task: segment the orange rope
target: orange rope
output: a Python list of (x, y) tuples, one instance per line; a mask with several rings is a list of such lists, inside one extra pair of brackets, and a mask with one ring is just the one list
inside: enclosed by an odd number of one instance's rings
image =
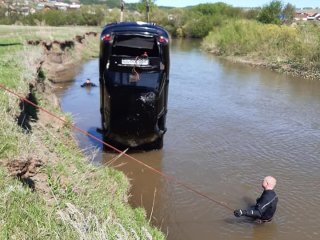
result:
[[(85, 135), (99, 142), (113, 150), (142, 165), (150, 170), (155, 173), (160, 175), (169, 181), (181, 186), (190, 191), (209, 200), (210, 201), (215, 203), (229, 210), (233, 211), (234, 210), (225, 203), (214, 199), (197, 190), (186, 184), (182, 182), (181, 182), (175, 178), (164, 173), (146, 164), (132, 156), (128, 154), (105, 142), (84, 130), (80, 128), (73, 124), (71, 124), (71, 128), (72, 128)], [(1, 88), (6, 91), (17, 97), (21, 100), (30, 104), (38, 109), (59, 120), (62, 122), (66, 123), (66, 121), (60, 117), (41, 107), (35, 104), (29, 100), (24, 97), (23, 97), (11, 90), (7, 88), (2, 84), (0, 84), (0, 88)]]

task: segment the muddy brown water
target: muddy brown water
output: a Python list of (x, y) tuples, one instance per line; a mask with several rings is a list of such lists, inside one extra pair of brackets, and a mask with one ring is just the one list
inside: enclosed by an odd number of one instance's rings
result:
[[(255, 201), (262, 191), (260, 184), (262, 178), (267, 175), (274, 175), (278, 181), (276, 191), (279, 197), (278, 209), (272, 223), (257, 225), (243, 218), (235, 218), (229, 209), (172, 183), (157, 174), (125, 157), (119, 159), (112, 165), (125, 172), (131, 180), (132, 186), (130, 201), (133, 207), (142, 206), (147, 210), (147, 217), (166, 234), (169, 240), (252, 239), (277, 239), (292, 240), (320, 239), (320, 192), (318, 187), (320, 180), (320, 81), (311, 81), (275, 73), (271, 71), (228, 62), (199, 51), (199, 41), (173, 41), (171, 49), (171, 69), (167, 125), (168, 131), (164, 137), (164, 150), (132, 154), (136, 158), (164, 173), (190, 186), (213, 199), (234, 208), (246, 207)], [(72, 113), (78, 126), (99, 137), (95, 130), (100, 125), (99, 102), (99, 88), (88, 90), (80, 88), (80, 84), (88, 77), (98, 84), (98, 59), (85, 63), (82, 69), (72, 82), (62, 85), (58, 93), (63, 111)], [(76, 134), (81, 147), (90, 152), (97, 148), (97, 154), (93, 161), (98, 164), (109, 162), (115, 154), (102, 151), (101, 145), (80, 134)]]

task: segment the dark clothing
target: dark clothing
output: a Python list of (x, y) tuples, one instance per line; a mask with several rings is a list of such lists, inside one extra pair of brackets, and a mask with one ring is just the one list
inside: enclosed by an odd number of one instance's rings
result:
[(97, 85), (93, 83), (89, 82), (91, 83), (86, 83), (86, 82), (82, 84), (81, 87), (96, 87)]
[(273, 190), (264, 190), (261, 196), (257, 199), (256, 204), (256, 205), (251, 208), (247, 209), (244, 215), (245, 216), (253, 218), (262, 220), (263, 221), (271, 221), (274, 214), (276, 210), (278, 199), (277, 195), (276, 194)]

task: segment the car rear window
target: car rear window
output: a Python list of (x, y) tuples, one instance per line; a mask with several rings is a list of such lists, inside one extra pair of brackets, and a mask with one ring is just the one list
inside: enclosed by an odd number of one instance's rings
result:
[(143, 72), (139, 74), (134, 74), (131, 72), (122, 72), (108, 71), (107, 74), (107, 78), (111, 85), (115, 87), (124, 86), (128, 86), (143, 87), (152, 89), (157, 91), (159, 88), (160, 84), (160, 80), (161, 74), (158, 72)]
[(146, 37), (146, 36), (124, 35), (116, 35), (116, 36), (113, 43), (112, 50), (112, 55), (131, 56), (140, 56), (145, 53), (150, 57), (158, 57), (159, 55), (159, 48), (156, 41), (154, 37), (150, 36)]

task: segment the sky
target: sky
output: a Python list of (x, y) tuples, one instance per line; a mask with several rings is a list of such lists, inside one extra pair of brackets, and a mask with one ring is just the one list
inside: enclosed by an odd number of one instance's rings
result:
[[(196, 5), (202, 3), (208, 3), (223, 2), (227, 4), (231, 5), (234, 7), (261, 7), (270, 3), (273, 0), (219, 0), (167, 0), (156, 0), (156, 4), (159, 6), (185, 7), (188, 6)], [(283, 0), (281, 1), (285, 4), (289, 3), (293, 5), (298, 8), (309, 7), (320, 7), (320, 1), (318, 0)], [(127, 3), (129, 3), (140, 2), (137, 0), (124, 0), (126, 4)]]

